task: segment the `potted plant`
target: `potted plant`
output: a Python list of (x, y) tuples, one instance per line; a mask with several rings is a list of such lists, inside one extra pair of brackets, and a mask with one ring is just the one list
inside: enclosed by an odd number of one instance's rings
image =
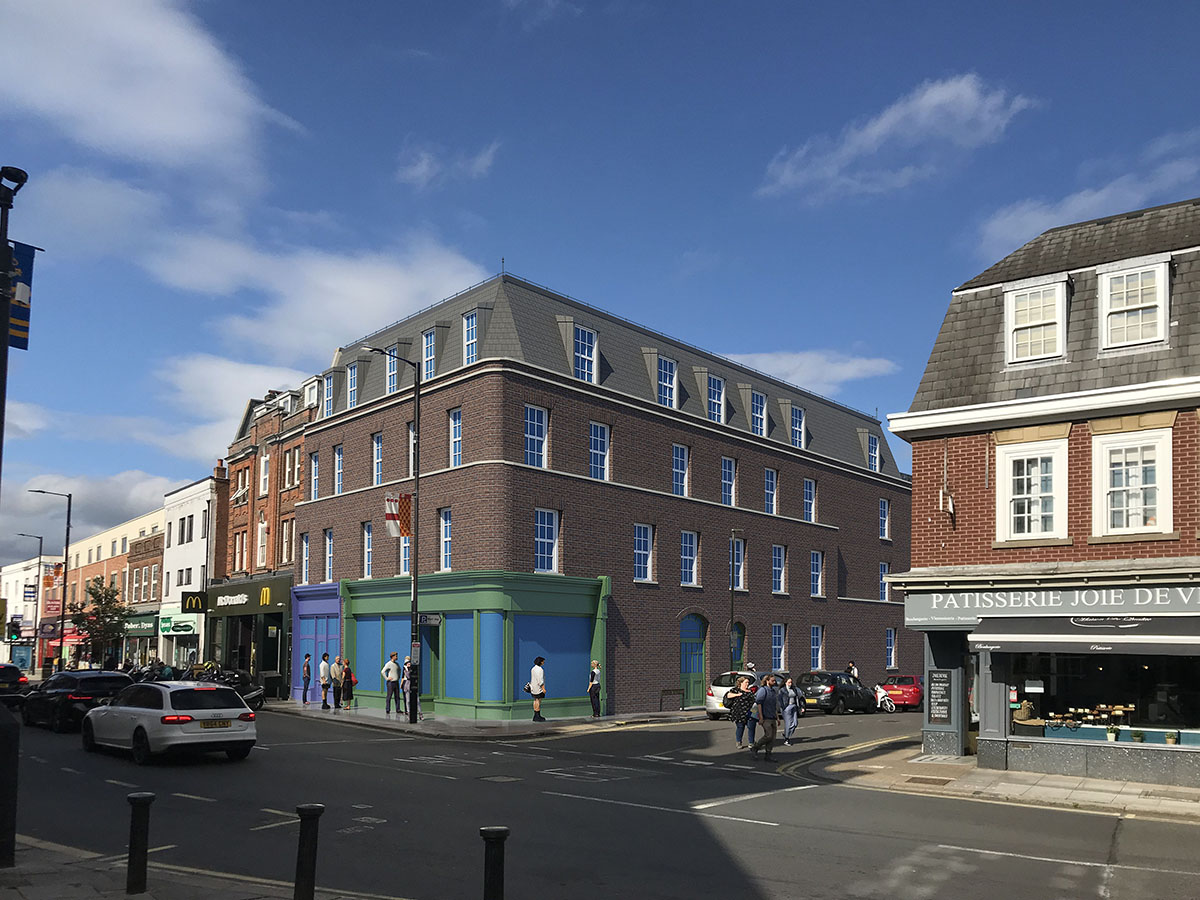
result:
[(1143, 743), (1145, 738), (1144, 733), (1140, 730), (1131, 730), (1129, 734), (1131, 742), (1139, 743)]
[(1179, 731), (1169, 731), (1164, 734), (1165, 742), (1169, 745), (1176, 745), (1179, 741)]
[(1119, 729), (1117, 725), (1111, 724), (1106, 727), (1106, 737), (1109, 742), (1114, 742), (1118, 739)]

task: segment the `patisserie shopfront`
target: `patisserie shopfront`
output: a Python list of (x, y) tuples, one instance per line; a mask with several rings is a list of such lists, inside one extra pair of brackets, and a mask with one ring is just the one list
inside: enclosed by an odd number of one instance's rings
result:
[(926, 752), (951, 753), (977, 752), (979, 767), (1200, 786), (1200, 583), (1063, 585), (1051, 587), (1046, 583), (977, 590), (912, 590), (906, 596), (906, 625), (926, 633), (926, 706), (923, 733)]

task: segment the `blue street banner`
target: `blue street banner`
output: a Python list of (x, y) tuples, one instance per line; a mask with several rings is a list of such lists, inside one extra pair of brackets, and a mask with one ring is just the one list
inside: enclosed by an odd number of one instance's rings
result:
[(9, 329), (9, 346), (16, 349), (28, 350), (30, 320), (32, 275), (35, 247), (18, 242), (12, 241), (13, 267), (11, 286), (12, 288)]

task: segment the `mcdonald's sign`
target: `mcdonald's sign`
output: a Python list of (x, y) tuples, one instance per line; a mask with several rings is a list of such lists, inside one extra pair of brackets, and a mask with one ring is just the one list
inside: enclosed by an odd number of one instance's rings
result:
[(292, 582), (291, 577), (278, 576), (223, 584), (211, 587), (207, 592), (206, 608), (209, 616), (240, 615), (254, 615), (279, 612), (289, 605)]
[(205, 592), (186, 592), (181, 595), (181, 612), (187, 614), (202, 614), (206, 611), (207, 605), (207, 597)]
[(264, 586), (260, 589), (259, 596), (259, 607), (271, 606), (271, 590), (269, 586)]

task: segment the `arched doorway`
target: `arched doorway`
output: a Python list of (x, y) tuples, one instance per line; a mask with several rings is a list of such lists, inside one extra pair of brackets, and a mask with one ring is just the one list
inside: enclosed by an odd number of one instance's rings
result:
[(684, 707), (691, 707), (703, 705), (705, 701), (706, 686), (705, 681), (705, 645), (708, 627), (705, 618), (692, 613), (683, 619), (680, 626), (680, 674)]

